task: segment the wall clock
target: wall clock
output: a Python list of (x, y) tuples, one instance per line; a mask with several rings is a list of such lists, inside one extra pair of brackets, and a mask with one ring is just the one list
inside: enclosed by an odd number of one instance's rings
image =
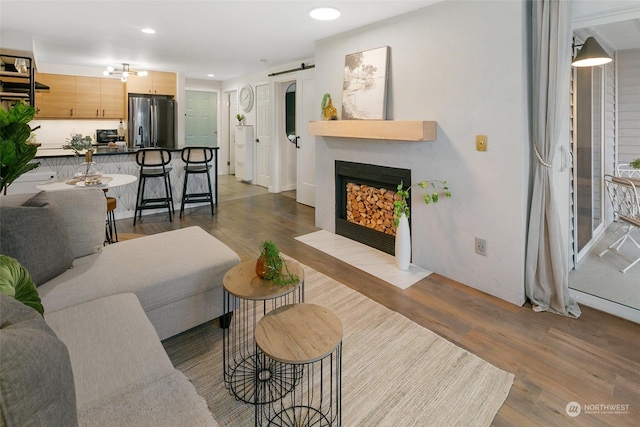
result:
[(251, 110), (253, 103), (253, 91), (250, 85), (245, 85), (240, 91), (239, 99), (240, 105), (244, 112), (248, 112)]

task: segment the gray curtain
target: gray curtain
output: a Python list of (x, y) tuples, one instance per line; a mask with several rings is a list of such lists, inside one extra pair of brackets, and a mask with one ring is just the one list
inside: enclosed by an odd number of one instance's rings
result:
[(568, 316), (578, 317), (581, 313), (579, 306), (569, 296), (568, 277), (567, 248), (562, 235), (561, 220), (555, 200), (553, 181), (554, 175), (559, 168), (553, 165), (554, 154), (558, 152), (563, 122), (569, 113), (571, 42), (572, 37), (571, 30), (570, 2), (565, 0), (532, 0), (532, 10), (532, 111), (531, 118), (533, 150), (535, 154), (534, 177), (527, 245), (526, 272), (526, 293), (535, 311), (549, 311)]

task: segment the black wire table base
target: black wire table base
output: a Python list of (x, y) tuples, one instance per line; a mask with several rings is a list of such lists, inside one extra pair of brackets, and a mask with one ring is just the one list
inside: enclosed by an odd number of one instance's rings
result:
[(332, 424), (331, 420), (324, 414), (317, 409), (309, 406), (297, 406), (286, 408), (266, 421), (266, 426), (277, 427), (292, 426), (296, 427), (301, 426), (310, 427), (331, 426)]
[(279, 397), (275, 395), (269, 396), (269, 400), (264, 399), (263, 403), (256, 405), (255, 414), (255, 426), (284, 427), (325, 427), (342, 425), (342, 343), (340, 342), (332, 353), (319, 360), (307, 363), (295, 364), (284, 363), (272, 360), (263, 355), (270, 367), (274, 367), (276, 372), (294, 369), (294, 387)]
[(302, 376), (303, 368), (276, 363), (259, 355), (254, 354), (240, 361), (232, 371), (227, 382), (227, 387), (236, 399), (247, 403), (256, 404), (270, 403), (283, 397), (293, 389)]

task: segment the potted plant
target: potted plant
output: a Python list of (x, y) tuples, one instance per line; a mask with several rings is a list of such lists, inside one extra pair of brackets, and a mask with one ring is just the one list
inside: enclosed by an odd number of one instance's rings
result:
[(407, 201), (410, 195), (409, 191), (416, 186), (425, 189), (430, 186), (433, 190), (432, 194), (426, 191), (423, 197), (425, 204), (438, 203), (441, 194), (450, 199), (452, 195), (448, 187), (446, 181), (434, 180), (429, 181), (423, 181), (412, 185), (405, 189), (402, 181), (398, 186), (396, 194), (397, 196), (394, 202), (394, 212), (395, 216), (394, 221), (394, 225), (398, 228), (398, 223), (402, 214), (404, 214), (408, 220), (411, 212), (410, 211)]
[(84, 136), (81, 134), (71, 134), (71, 138), (67, 140), (68, 144), (63, 148), (68, 149), (73, 149), (76, 155), (81, 155), (84, 150), (85, 161), (78, 167), (78, 171), (75, 176), (77, 177), (85, 179), (85, 183), (88, 184), (96, 183), (96, 179), (101, 175), (96, 164), (93, 160), (93, 154), (95, 150), (90, 136)]
[(32, 132), (38, 129), (40, 125), (32, 129), (28, 124), (34, 118), (37, 113), (36, 109), (20, 100), (7, 111), (0, 107), (0, 187), (5, 195), (7, 191), (7, 187), (23, 174), (39, 167), (40, 162), (31, 162), (34, 158), (37, 152), (37, 146), (30, 143)]
[(430, 191), (425, 192), (423, 199), (425, 204), (438, 203), (442, 194), (447, 198), (451, 198), (451, 192), (447, 186), (446, 181), (432, 180), (414, 184), (405, 189), (402, 181), (398, 186), (394, 203), (394, 224), (396, 228), (395, 250), (396, 262), (397, 267), (401, 270), (408, 270), (411, 257), (411, 242), (409, 224), (408, 220), (410, 215), (410, 210), (407, 201), (410, 196), (410, 189), (417, 186), (423, 189), (430, 188)]
[(245, 118), (245, 116), (241, 114), (237, 114), (236, 117), (238, 121), (238, 126), (242, 126)]
[(640, 158), (638, 158), (630, 162), (631, 167), (635, 168), (636, 169), (640, 169)]
[(256, 275), (263, 280), (279, 286), (287, 286), (293, 284), (298, 283), (300, 279), (297, 275), (290, 273), (290, 272), (276, 245), (271, 241), (263, 241), (260, 245), (260, 255), (256, 263)]

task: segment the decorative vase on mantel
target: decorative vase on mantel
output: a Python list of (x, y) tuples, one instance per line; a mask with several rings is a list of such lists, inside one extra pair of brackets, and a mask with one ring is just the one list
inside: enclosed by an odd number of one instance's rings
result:
[(333, 106), (331, 98), (328, 98), (327, 103), (323, 111), (323, 115), (325, 120), (337, 120), (337, 109)]
[(405, 213), (402, 213), (399, 219), (398, 225), (396, 229), (395, 244), (395, 256), (397, 269), (405, 271), (409, 269), (411, 257), (411, 237), (408, 219)]

